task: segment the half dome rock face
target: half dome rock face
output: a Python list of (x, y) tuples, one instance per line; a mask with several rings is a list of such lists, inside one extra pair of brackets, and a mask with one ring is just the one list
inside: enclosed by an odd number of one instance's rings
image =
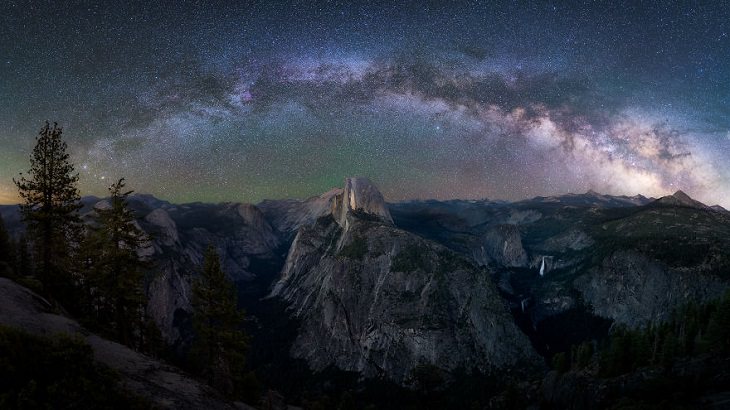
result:
[[(271, 294), (288, 302), (290, 311), (301, 323), (290, 352), (293, 357), (304, 359), (312, 370), (320, 371), (332, 366), (342, 370), (359, 372), (364, 377), (382, 377), (405, 385), (418, 365), (429, 364), (448, 371), (460, 368), (487, 372), (526, 363), (538, 363), (539, 359), (526, 336), (518, 329), (486, 271), (478, 268), (465, 258), (436, 243), (396, 228), (369, 215), (389, 216), (368, 185), (350, 184), (344, 192), (353, 193), (346, 205), (356, 210), (347, 214), (344, 227), (330, 215), (300, 229), (291, 247), (280, 278)], [(360, 202), (363, 192), (372, 195), (368, 202)], [(378, 212), (357, 213), (362, 208)]]
[(376, 187), (366, 177), (355, 177), (351, 178), (346, 178), (344, 190), (340, 199), (334, 205), (333, 214), (336, 215), (336, 219), (340, 226), (347, 228), (348, 224), (348, 214), (352, 213), (357, 214), (374, 216), (382, 221), (392, 225), (393, 221), (384, 199), (382, 195)]

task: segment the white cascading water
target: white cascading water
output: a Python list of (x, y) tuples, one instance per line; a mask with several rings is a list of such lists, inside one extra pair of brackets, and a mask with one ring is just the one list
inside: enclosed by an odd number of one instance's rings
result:
[(545, 266), (545, 258), (543, 255), (542, 260), (541, 267), (539, 272), (540, 276), (544, 276)]

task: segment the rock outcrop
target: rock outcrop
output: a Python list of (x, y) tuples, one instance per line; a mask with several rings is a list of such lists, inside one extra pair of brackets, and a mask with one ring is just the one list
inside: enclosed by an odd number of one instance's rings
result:
[(38, 295), (8, 279), (0, 278), (0, 324), (15, 327), (33, 334), (46, 336), (61, 333), (77, 335), (90, 345), (97, 361), (113, 369), (119, 374), (124, 388), (133, 393), (150, 400), (156, 408), (183, 409), (232, 409), (249, 407), (227, 401), (212, 389), (187, 375), (178, 369), (134, 351), (123, 345), (108, 340), (89, 332), (73, 320), (51, 312), (50, 304)]
[(315, 222), (318, 218), (331, 213), (335, 202), (338, 195), (342, 195), (343, 190), (340, 188), (335, 188), (321, 195), (303, 200), (290, 199), (282, 200), (265, 200), (257, 205), (275, 230), (285, 235), (294, 234), (302, 225), (310, 225)]
[(546, 251), (563, 253), (567, 251), (580, 251), (592, 246), (595, 242), (592, 238), (583, 231), (579, 229), (571, 229), (563, 233), (550, 238), (542, 244), (541, 249)]
[(190, 306), (190, 294), (192, 278), (199, 274), (205, 249), (211, 244), (216, 247), (221, 258), (223, 270), (244, 291), (263, 272), (255, 272), (252, 266), (254, 262), (276, 260), (280, 240), (259, 209), (251, 204), (224, 203), (219, 205), (191, 204), (151, 210), (142, 218), (141, 227), (152, 236), (154, 252), (150, 257), (155, 261), (154, 274), (148, 284), (148, 310), (159, 326), (165, 339), (172, 344), (184, 341), (183, 327), (189, 318)]
[(145, 216), (144, 220), (155, 227), (156, 234), (155, 239), (163, 245), (170, 247), (180, 244), (179, 234), (175, 223), (165, 209), (159, 208), (155, 209)]
[(589, 273), (578, 277), (572, 284), (579, 291), (583, 299), (592, 306), (595, 314), (634, 327), (641, 327), (651, 323), (660, 323), (669, 319), (673, 309), (680, 307), (690, 302), (706, 302), (720, 298), (728, 288), (729, 284), (715, 276), (696, 271), (672, 269), (640, 253), (631, 251), (618, 251), (603, 260), (601, 265), (592, 269)]
[(353, 214), (358, 215), (369, 215), (389, 224), (393, 225), (393, 221), (383, 196), (379, 191), (367, 178), (361, 177), (356, 177), (352, 178), (346, 178), (344, 190), (334, 203), (334, 208), (332, 213), (338, 223), (345, 229), (349, 227), (348, 216)]
[(381, 196), (372, 185), (348, 180), (348, 187), (332, 214), (322, 217), (313, 225), (300, 228), (291, 247), (282, 273), (270, 296), (286, 300), (293, 315), (302, 323), (291, 350), (292, 357), (305, 359), (314, 371), (330, 367), (359, 372), (364, 377), (385, 377), (398, 383), (407, 384), (412, 371), (418, 364), (430, 364), (449, 371), (459, 367), (486, 371), (539, 361), (526, 336), (517, 328), (486, 271), (478, 269), (470, 262), (447, 248), (392, 226)]
[(482, 265), (494, 264), (507, 267), (526, 267), (528, 260), (528, 255), (523, 247), (519, 230), (517, 226), (513, 224), (503, 224), (492, 227), (484, 234), (479, 242), (480, 246), (474, 251), (474, 258), (476, 262)]

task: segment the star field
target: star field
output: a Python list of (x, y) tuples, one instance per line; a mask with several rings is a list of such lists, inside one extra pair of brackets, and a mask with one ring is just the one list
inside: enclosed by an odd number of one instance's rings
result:
[(60, 123), (79, 173), (82, 194), (103, 195), (110, 180), (125, 176), (131, 188), (173, 201), (257, 201), (267, 198), (308, 197), (340, 185), (345, 176), (370, 176), (390, 201), (420, 198), (471, 198), (514, 199), (592, 190), (610, 194), (659, 196), (681, 189), (703, 202), (730, 207), (730, 5), (727, 1), (680, 4), (676, 2), (411, 2), (353, 3), (297, 1), (279, 2), (138, 2), (90, 5), (84, 2), (7, 1), (0, 8), (0, 202), (17, 202), (11, 178), (26, 169), (37, 131), (46, 119)]

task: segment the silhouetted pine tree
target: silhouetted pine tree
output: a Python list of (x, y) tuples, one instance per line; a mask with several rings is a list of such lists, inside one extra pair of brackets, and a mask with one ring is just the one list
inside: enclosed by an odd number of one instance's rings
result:
[(33, 268), (31, 255), (28, 247), (28, 243), (25, 235), (22, 235), (18, 241), (16, 249), (16, 260), (15, 271), (18, 276), (25, 277), (29, 276), (33, 274)]
[(14, 268), (15, 250), (13, 244), (5, 227), (2, 217), (0, 215), (0, 276), (12, 277), (14, 273)]
[(146, 264), (137, 253), (147, 242), (147, 237), (135, 223), (135, 216), (132, 210), (128, 207), (127, 198), (133, 191), (123, 192), (124, 182), (123, 178), (110, 186), (110, 204), (108, 208), (97, 208), (95, 221), (82, 252), (86, 273), (84, 287), (92, 313), (96, 318), (97, 324), (105, 324), (120, 342), (133, 346), (142, 334), (144, 314), (143, 270)]
[(193, 323), (196, 335), (191, 351), (193, 362), (197, 363), (202, 373), (211, 385), (228, 394), (233, 394), (240, 386), (242, 379), (245, 354), (247, 347), (247, 338), (240, 328), (244, 315), (237, 309), (235, 288), (225, 275), (221, 268), (219, 256), (212, 244), (206, 251), (202, 274), (193, 282)]
[(27, 179), (22, 173), (19, 180), (13, 180), (17, 187), (23, 203), (20, 207), (36, 256), (36, 272), (42, 283), (45, 293), (62, 301), (73, 301), (73, 279), (71, 275), (71, 260), (80, 230), (77, 212), (81, 206), (79, 192), (77, 188), (78, 174), (74, 173), (74, 165), (70, 162), (66, 144), (62, 138), (62, 129), (54, 123), (52, 128), (47, 121), (36, 138), (36, 144), (30, 157), (30, 167)]

